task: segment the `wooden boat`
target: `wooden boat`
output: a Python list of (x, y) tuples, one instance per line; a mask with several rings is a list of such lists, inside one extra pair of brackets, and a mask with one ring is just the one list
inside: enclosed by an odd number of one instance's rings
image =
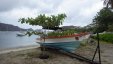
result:
[(37, 39), (37, 43), (38, 43), (42, 46), (55, 49), (64, 50), (69, 52), (73, 52), (80, 46), (80, 42), (84, 39), (87, 39), (83, 37), (87, 37), (85, 36), (89, 37), (87, 35), (89, 34), (73, 34), (73, 35), (59, 36), (50, 36), (43, 38), (39, 38)]

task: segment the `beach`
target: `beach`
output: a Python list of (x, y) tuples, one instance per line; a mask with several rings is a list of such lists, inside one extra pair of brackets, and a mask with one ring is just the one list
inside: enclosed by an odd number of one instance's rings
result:
[(23, 46), (12, 48), (6, 48), (0, 49), (0, 54), (8, 53), (18, 51), (30, 49), (33, 49), (39, 47), (39, 45), (31, 45), (27, 46)]
[[(53, 51), (55, 52), (51, 51), (47, 51), (47, 53), (49, 56), (49, 58), (47, 59), (40, 59), (39, 56), (41, 53), (39, 46), (25, 46), (27, 47), (23, 47), (8, 49), (0, 50), (0, 64), (88, 64), (87, 62), (81, 61), (75, 58), (72, 58), (66, 55), (60, 53), (56, 51), (57, 52)], [(101, 58), (102, 64), (113, 64), (112, 58), (113, 60), (113, 54), (112, 56), (113, 52), (112, 50), (113, 48), (113, 44), (107, 43), (101, 43)], [(87, 45), (82, 45), (74, 52), (76, 53), (87, 58), (92, 59), (93, 56), (96, 48), (96, 45), (86, 44)], [(97, 53), (95, 60), (96, 61), (98, 61), (98, 55)]]

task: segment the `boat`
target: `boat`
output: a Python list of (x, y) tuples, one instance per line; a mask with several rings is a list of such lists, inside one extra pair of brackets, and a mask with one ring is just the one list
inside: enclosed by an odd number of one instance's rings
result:
[(25, 33), (20, 32), (16, 34), (18, 35), (16, 36), (21, 36), (19, 37), (25, 36)]
[(86, 33), (79, 33), (81, 34), (77, 34), (62, 36), (48, 36), (44, 38), (37, 38), (37, 43), (39, 43), (41, 47), (42, 46), (49, 48), (57, 49), (62, 51), (63, 50), (70, 52), (75, 52), (76, 49), (80, 46), (80, 42), (83, 40), (88, 38), (88, 34)]
[(23, 34), (19, 34), (18, 32), (17, 36), (26, 36)]

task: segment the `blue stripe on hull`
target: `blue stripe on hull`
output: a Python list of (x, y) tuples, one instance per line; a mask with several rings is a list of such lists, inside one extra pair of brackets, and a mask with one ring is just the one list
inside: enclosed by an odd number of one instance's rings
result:
[(76, 50), (80, 45), (80, 41), (74, 41), (70, 42), (64, 42), (52, 43), (40, 43), (38, 44), (42, 45), (46, 47), (58, 49), (63, 50), (70, 52), (72, 52)]

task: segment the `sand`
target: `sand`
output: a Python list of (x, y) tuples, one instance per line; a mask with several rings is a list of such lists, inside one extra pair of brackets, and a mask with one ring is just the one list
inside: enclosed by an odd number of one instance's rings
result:
[[(73, 58), (72, 58), (68, 56), (61, 54), (60, 53), (56, 51), (56, 52), (49, 51), (45, 52), (49, 55), (49, 58), (47, 59), (40, 59), (39, 56), (41, 53), (40, 49), (36, 46), (37, 47), (33, 46), (33, 47), (28, 46), (28, 47), (19, 48), (19, 51), (18, 48), (15, 48), (12, 52), (11, 48), (9, 53), (8, 48), (7, 50), (8, 52), (3, 53), (3, 51), (0, 55), (0, 64), (88, 64), (88, 63), (81, 61), (77, 60), (79, 59)], [(113, 60), (112, 62), (113, 57), (113, 53), (112, 48), (113, 50), (113, 44), (103, 43), (101, 43), (101, 56), (102, 64), (113, 64)], [(85, 44), (87, 45), (82, 46), (84, 45), (80, 46), (81, 47), (74, 52), (82, 56), (86, 57), (90, 59), (92, 59), (96, 46), (97, 45)], [(98, 56), (97, 54), (95, 60), (98, 61)]]
[(14, 48), (10, 48), (0, 49), (0, 54), (9, 53), (10, 52), (19, 51), (23, 50), (32, 49), (39, 47), (40, 46), (34, 45), (31, 45), (27, 46), (23, 46)]

